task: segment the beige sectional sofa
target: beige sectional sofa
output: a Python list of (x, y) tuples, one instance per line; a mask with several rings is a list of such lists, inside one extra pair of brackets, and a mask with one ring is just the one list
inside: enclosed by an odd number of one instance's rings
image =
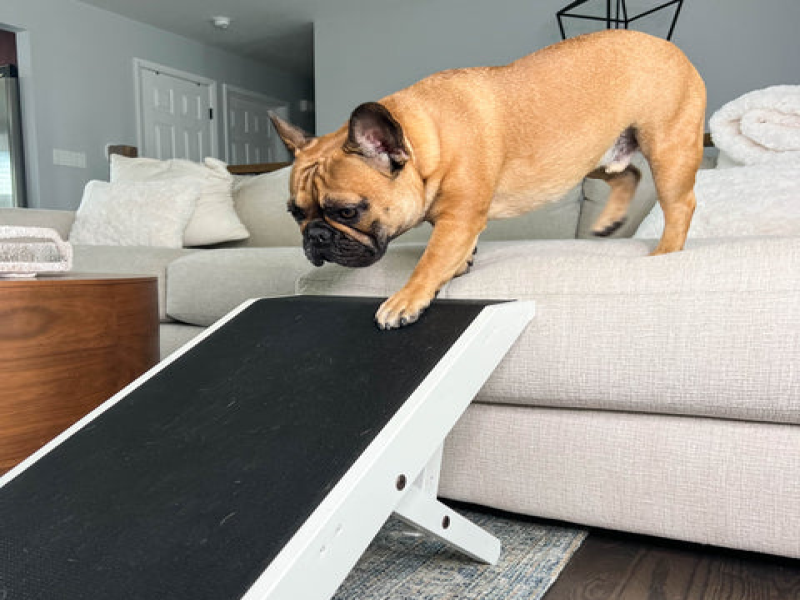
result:
[[(800, 558), (800, 236), (689, 239), (685, 252), (648, 258), (656, 240), (627, 238), (654, 204), (654, 191), (646, 176), (629, 221), (616, 239), (594, 240), (586, 232), (608, 193), (603, 183), (589, 179), (558, 203), (518, 220), (493, 223), (482, 238), (473, 272), (449, 283), (439, 294), (444, 298), (508, 298), (536, 300), (537, 316), (450, 436), (445, 449), (441, 493), (446, 497), (553, 519)], [(237, 181), (235, 196), (237, 212), (252, 235), (248, 240), (210, 249), (175, 249), (75, 246), (75, 270), (158, 274), (160, 281), (163, 354), (167, 354), (247, 298), (298, 293), (385, 296), (401, 286), (423, 250), (424, 227), (395, 241), (383, 261), (367, 269), (346, 269), (331, 264), (315, 270), (303, 257), (296, 228), (285, 211), (287, 175), (284, 171)], [(30, 210), (0, 210), (0, 224), (53, 226), (67, 237), (74, 213)]]

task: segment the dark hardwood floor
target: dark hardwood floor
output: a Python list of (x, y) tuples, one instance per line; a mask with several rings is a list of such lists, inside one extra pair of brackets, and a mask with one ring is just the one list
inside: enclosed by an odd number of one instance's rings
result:
[(592, 531), (589, 536), (545, 596), (543, 600), (800, 600), (800, 561), (754, 554), (736, 552), (681, 543), (603, 531)]

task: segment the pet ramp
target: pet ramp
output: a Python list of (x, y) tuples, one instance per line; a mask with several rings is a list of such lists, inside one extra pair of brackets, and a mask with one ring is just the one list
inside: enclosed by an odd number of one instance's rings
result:
[(436, 301), (416, 325), (392, 331), (380, 331), (372, 321), (378, 299), (299, 296), (249, 301), (110, 399), (0, 479), (0, 597), (4, 600), (310, 600), (330, 598), (391, 513), (487, 564), (497, 561), (501, 546), (496, 539), (437, 501), (438, 466), (443, 440), (533, 315), (532, 302)]

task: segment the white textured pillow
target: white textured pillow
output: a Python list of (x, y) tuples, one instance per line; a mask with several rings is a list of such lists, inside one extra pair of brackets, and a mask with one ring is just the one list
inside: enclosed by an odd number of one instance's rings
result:
[(234, 207), (232, 195), (233, 178), (224, 162), (210, 157), (199, 163), (181, 159), (161, 160), (149, 158), (130, 158), (118, 155), (111, 155), (111, 182), (156, 181), (163, 181), (175, 179), (192, 179), (198, 183), (201, 190), (195, 211), (184, 233), (184, 246), (201, 246), (249, 238), (249, 233), (238, 217)]
[[(800, 235), (800, 166), (758, 165), (752, 166), (702, 170), (698, 172), (695, 187), (697, 202), (688, 237), (700, 238), (769, 235), (782, 236)], [(640, 224), (634, 238), (659, 239), (662, 233), (664, 221), (661, 209), (657, 205)]]
[(184, 231), (194, 211), (200, 192), (193, 180), (176, 179), (171, 181), (110, 183), (101, 181), (90, 181), (85, 187), (83, 197), (68, 240), (74, 244), (134, 246), (157, 246), (179, 248), (183, 246)]

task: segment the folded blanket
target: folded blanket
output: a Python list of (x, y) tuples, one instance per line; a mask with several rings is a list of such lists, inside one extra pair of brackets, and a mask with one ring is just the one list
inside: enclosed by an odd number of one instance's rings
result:
[(0, 277), (30, 276), (40, 272), (53, 272), (70, 271), (72, 263), (72, 247), (68, 242), (64, 242), (55, 230), (47, 228), (0, 226)]
[(735, 163), (746, 165), (765, 164), (800, 164), (800, 85), (779, 85), (747, 93), (721, 107), (708, 121), (714, 143), (724, 155)]

